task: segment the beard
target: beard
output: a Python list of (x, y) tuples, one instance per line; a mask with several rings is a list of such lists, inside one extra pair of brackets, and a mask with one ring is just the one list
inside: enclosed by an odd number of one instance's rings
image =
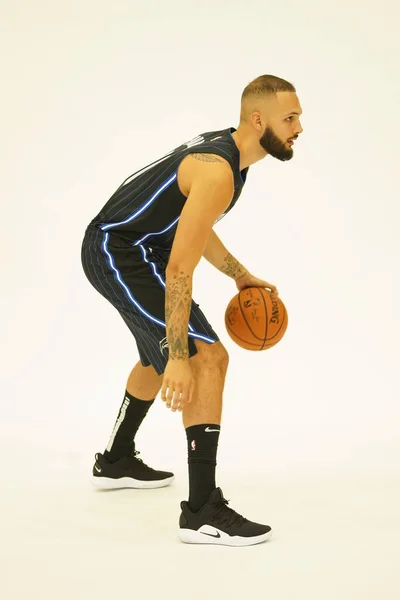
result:
[(271, 127), (267, 126), (262, 136), (259, 141), (263, 149), (269, 154), (275, 158), (282, 161), (286, 161), (290, 160), (293, 156), (293, 150), (291, 147), (287, 147), (274, 133)]

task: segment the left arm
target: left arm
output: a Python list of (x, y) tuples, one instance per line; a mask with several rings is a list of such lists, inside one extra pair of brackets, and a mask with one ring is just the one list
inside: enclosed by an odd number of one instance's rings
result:
[(241, 278), (248, 273), (247, 269), (234, 257), (231, 255), (213, 229), (212, 229), (205, 249), (203, 253), (204, 258), (223, 273), (236, 280)]
[(276, 287), (269, 283), (252, 275), (235, 257), (231, 255), (213, 229), (212, 229), (207, 242), (203, 255), (206, 260), (223, 273), (234, 279), (237, 287), (239, 291), (247, 287), (260, 287), (267, 288), (277, 295), (279, 294)]

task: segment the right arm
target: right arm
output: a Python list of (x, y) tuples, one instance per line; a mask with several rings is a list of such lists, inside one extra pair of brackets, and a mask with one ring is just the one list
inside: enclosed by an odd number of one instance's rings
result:
[[(213, 155), (207, 155), (207, 162), (199, 161), (195, 168), (188, 197), (181, 214), (166, 271), (166, 292), (165, 305), (166, 331), (169, 349), (169, 360), (164, 375), (161, 399), (168, 401), (166, 406), (177, 405), (180, 399), (180, 410), (189, 397), (191, 382), (191, 371), (189, 366), (188, 333), (189, 314), (191, 310), (193, 273), (203, 254), (214, 223), (231, 202), (234, 191), (233, 173), (228, 163), (216, 157), (215, 162), (211, 162)], [(166, 388), (170, 391), (166, 397)]]

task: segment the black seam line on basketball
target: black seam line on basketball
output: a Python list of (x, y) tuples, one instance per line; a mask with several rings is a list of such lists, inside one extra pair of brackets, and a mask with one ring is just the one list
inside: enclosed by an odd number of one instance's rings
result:
[(235, 333), (233, 331), (230, 327), (228, 322), (226, 319), (225, 322), (227, 328), (231, 334), (239, 340), (251, 346), (255, 346), (258, 351), (260, 349), (258, 344), (256, 344), (247, 340), (243, 338), (242, 338)]
[[(242, 338), (235, 333), (233, 331), (229, 326), (229, 324), (226, 319), (225, 322), (227, 329), (230, 333), (232, 337), (232, 339), (234, 338), (245, 343), (249, 346), (254, 346), (256, 351), (261, 351), (259, 345), (248, 341), (247, 340)], [(278, 342), (275, 342), (271, 344), (270, 343), (266, 344), (263, 349), (267, 349), (275, 345)], [(252, 350), (252, 348), (246, 348), (244, 349)]]
[(225, 323), (227, 328), (231, 334), (239, 340), (249, 345), (251, 345), (257, 347), (257, 349), (259, 348), (259, 344), (257, 344), (253, 342), (251, 342), (237, 335), (231, 328), (227, 319), (225, 319)]
[[(281, 324), (279, 328), (272, 337), (268, 339), (268, 342), (272, 341), (280, 332), (285, 322), (285, 316), (287, 319), (287, 311), (283, 303), (281, 305), (284, 311), (282, 320)], [(268, 348), (268, 345), (265, 347)], [(267, 333), (266, 331), (266, 335), (267, 337)]]
[(287, 312), (285, 307), (284, 309), (284, 313), (281, 325), (274, 335), (268, 341), (272, 340), (279, 334), (281, 330), (284, 325), (285, 321), (285, 316), (287, 319)]
[[(254, 338), (259, 340), (261, 341), (264, 339), (255, 334), (247, 320), (244, 314), (244, 312), (241, 305), (241, 301), (240, 296), (242, 292), (243, 291), (245, 291), (246, 288), (243, 289), (245, 290), (241, 290), (239, 293), (238, 303), (243, 317), (250, 331), (254, 337)], [(265, 316), (268, 318), (268, 315)]]
[[(283, 316), (281, 324), (279, 328), (276, 332), (272, 337), (268, 339), (268, 342), (272, 341), (280, 332), (285, 322), (285, 317), (288, 318), (287, 311), (283, 303), (281, 303), (281, 305), (283, 309)], [(268, 345), (265, 347), (268, 348)], [(267, 336), (267, 331), (266, 334)]]
[(270, 347), (274, 346), (277, 342), (269, 343), (270, 342), (278, 335), (285, 323), (285, 318), (287, 318), (287, 312), (285, 308), (285, 310), (284, 317), (283, 317), (281, 326), (277, 332), (268, 340), (268, 344), (265, 345), (263, 349), (267, 349)]
[[(268, 329), (268, 313), (264, 296), (260, 291), (260, 294), (264, 303), (265, 312), (266, 318), (266, 324), (265, 335), (264, 340), (262, 345), (261, 350), (264, 348), (267, 337)], [(271, 305), (272, 307), (272, 304)]]

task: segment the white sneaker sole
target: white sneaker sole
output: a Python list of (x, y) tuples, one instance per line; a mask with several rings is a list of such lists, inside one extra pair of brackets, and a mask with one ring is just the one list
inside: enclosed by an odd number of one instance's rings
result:
[(221, 537), (218, 538), (206, 535), (198, 531), (187, 529), (179, 529), (178, 537), (182, 542), (192, 544), (203, 544), (222, 545), (240, 547), (258, 544), (268, 540), (272, 534), (272, 530), (265, 534), (259, 536), (249, 537), (231, 536), (221, 531), (219, 532)]
[(124, 488), (145, 489), (151, 489), (165, 487), (171, 484), (175, 478), (174, 476), (162, 480), (148, 481), (135, 480), (134, 478), (126, 477), (115, 479), (104, 477), (92, 476), (91, 480), (93, 486), (99, 489), (120, 489)]

